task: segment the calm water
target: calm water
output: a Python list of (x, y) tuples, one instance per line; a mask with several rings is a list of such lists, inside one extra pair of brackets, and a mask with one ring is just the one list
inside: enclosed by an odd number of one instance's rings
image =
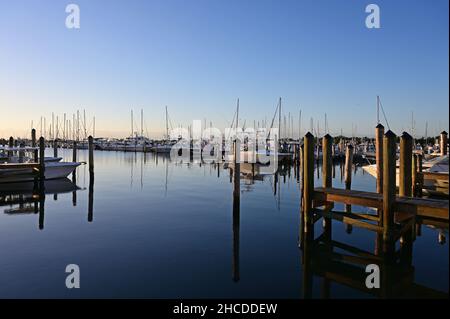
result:
[[(240, 211), (233, 214), (233, 185), (230, 181), (230, 173), (221, 166), (192, 164), (175, 165), (163, 156), (116, 152), (95, 152), (95, 180), (90, 192), (88, 166), (78, 167), (76, 185), (80, 188), (74, 192), (72, 183), (68, 180), (46, 187), (49, 193), (52, 187), (64, 188), (65, 193), (46, 195), (43, 214), (34, 213), (33, 203), (23, 204), (21, 211), (18, 204), (0, 206), (0, 297), (105, 297), (184, 298), (302, 298), (310, 294), (315, 298), (326, 296), (333, 298), (359, 297), (372, 298), (370, 294), (334, 281), (324, 280), (319, 270), (328, 267), (327, 274), (341, 267), (312, 254), (304, 258), (299, 245), (299, 186), (293, 169), (284, 171), (274, 189), (274, 176), (267, 176), (262, 180), (241, 180)], [(440, 230), (423, 225), (420, 233), (413, 245), (411, 264), (396, 267), (409, 273), (409, 283), (426, 290), (448, 293), (449, 243), (439, 244), (438, 237)], [(351, 247), (374, 253), (376, 238), (374, 233), (354, 227), (351, 233), (346, 232), (346, 225), (333, 221), (333, 240)], [(67, 289), (65, 285), (65, 266), (72, 263), (79, 265), (81, 273), (81, 289)], [(376, 180), (358, 168), (354, 172), (352, 189), (374, 191)], [(343, 187), (340, 165), (335, 167), (334, 187)], [(305, 292), (306, 278), (312, 278), (311, 292)], [(401, 276), (394, 275), (388, 284), (397, 285)], [(79, 151), (79, 160), (86, 160), (86, 151)], [(71, 150), (60, 150), (69, 161)], [(321, 222), (316, 224), (316, 234), (321, 234)], [(354, 211), (367, 211), (367, 208), (353, 207)], [(313, 266), (305, 272), (304, 262)], [(335, 208), (343, 210), (342, 205), (336, 204)], [(93, 205), (90, 213), (89, 198)], [(321, 182), (320, 176), (316, 181), (318, 186)]]

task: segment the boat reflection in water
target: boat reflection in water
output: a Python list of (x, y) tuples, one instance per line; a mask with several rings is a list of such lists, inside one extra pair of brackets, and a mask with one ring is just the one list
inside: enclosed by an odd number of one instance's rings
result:
[[(76, 176), (74, 173), (72, 182), (69, 178), (30, 182), (2, 183), (0, 185), (0, 207), (4, 206), (3, 213), (9, 215), (39, 214), (39, 229), (43, 229), (44, 227), (45, 201), (47, 196), (53, 195), (53, 199), (57, 200), (59, 194), (63, 194), (72, 193), (73, 199), (73, 205), (76, 206), (76, 192), (82, 189), (76, 185)], [(90, 202), (93, 201), (93, 182), (93, 178), (89, 188), (90, 192)], [(89, 211), (92, 221), (92, 206)]]

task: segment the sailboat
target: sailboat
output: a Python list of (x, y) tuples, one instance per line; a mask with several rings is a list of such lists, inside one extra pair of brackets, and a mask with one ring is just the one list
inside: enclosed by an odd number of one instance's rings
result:
[(176, 141), (172, 141), (170, 138), (169, 131), (169, 118), (167, 106), (165, 108), (166, 132), (166, 134), (164, 140), (160, 143), (156, 143), (156, 145), (153, 145), (152, 150), (157, 153), (171, 153), (169, 152), (173, 149), (172, 148), (176, 143)]

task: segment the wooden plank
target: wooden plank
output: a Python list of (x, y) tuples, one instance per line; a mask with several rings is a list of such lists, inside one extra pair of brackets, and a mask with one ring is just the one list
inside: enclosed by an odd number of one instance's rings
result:
[(315, 188), (314, 193), (313, 199), (318, 202), (340, 202), (349, 205), (357, 205), (370, 207), (382, 209), (382, 195), (374, 193), (352, 190), (348, 190), (333, 188)]
[(421, 175), (424, 180), (444, 180), (448, 181), (449, 179), (449, 173), (447, 172), (422, 172), (417, 174), (420, 176)]
[(421, 225), (422, 224), (427, 226), (431, 226), (433, 227), (442, 229), (447, 230), (449, 229), (449, 223), (448, 221), (444, 221), (441, 219), (437, 219), (424, 217), (420, 217), (416, 219), (416, 222)]
[(323, 217), (330, 218), (341, 221), (342, 222), (359, 227), (365, 228), (369, 230), (377, 232), (381, 232), (383, 231), (383, 227), (365, 222), (363, 217), (359, 216), (356, 214), (344, 212), (328, 212), (319, 210), (315, 210), (316, 213), (322, 215)]
[(446, 200), (441, 200), (422, 198), (396, 197), (395, 210), (398, 212), (404, 212), (413, 213), (418, 216), (435, 218), (447, 220), (449, 219), (449, 202)]
[[(382, 209), (382, 195), (375, 193), (351, 190), (338, 189), (334, 188), (315, 188), (313, 197), (314, 201), (321, 202), (340, 202), (349, 205), (358, 205)], [(397, 196), (395, 203), (395, 211), (401, 213), (415, 214), (418, 216), (429, 217), (447, 220), (449, 219), (449, 202), (446, 200), (442, 200), (423, 198), (401, 197)]]

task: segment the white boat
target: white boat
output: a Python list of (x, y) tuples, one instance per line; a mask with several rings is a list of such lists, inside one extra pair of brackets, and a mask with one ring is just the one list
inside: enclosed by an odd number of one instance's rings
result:
[[(449, 185), (448, 180), (424, 180), (423, 186), (424, 188), (423, 192), (426, 194), (440, 196), (449, 196)], [(448, 174), (449, 170), (449, 160), (447, 155), (445, 156), (441, 156), (431, 159), (433, 160), (424, 161), (422, 166), (423, 168), (423, 172), (446, 173)], [(369, 174), (377, 179), (376, 164), (368, 165), (362, 167), (365, 172), (369, 173)], [(396, 175), (396, 186), (399, 187), (399, 168), (397, 162)]]
[[(7, 162), (10, 163), (18, 163), (31, 162), (34, 160), (31, 158), (26, 156), (22, 158), (18, 156), (12, 156), (7, 158)], [(60, 162), (62, 159), (62, 157), (44, 157), (44, 162)]]
[[(33, 181), (36, 175), (36, 173), (33, 168), (24, 165), (23, 169), (22, 167), (17, 167), (17, 164), (0, 164), (0, 183), (18, 182)], [(65, 178), (75, 170), (82, 163), (78, 162), (56, 162), (53, 161), (49, 162), (45, 162), (45, 170), (44, 175), (46, 180)], [(9, 168), (8, 169), (8, 165), (13, 167)]]

